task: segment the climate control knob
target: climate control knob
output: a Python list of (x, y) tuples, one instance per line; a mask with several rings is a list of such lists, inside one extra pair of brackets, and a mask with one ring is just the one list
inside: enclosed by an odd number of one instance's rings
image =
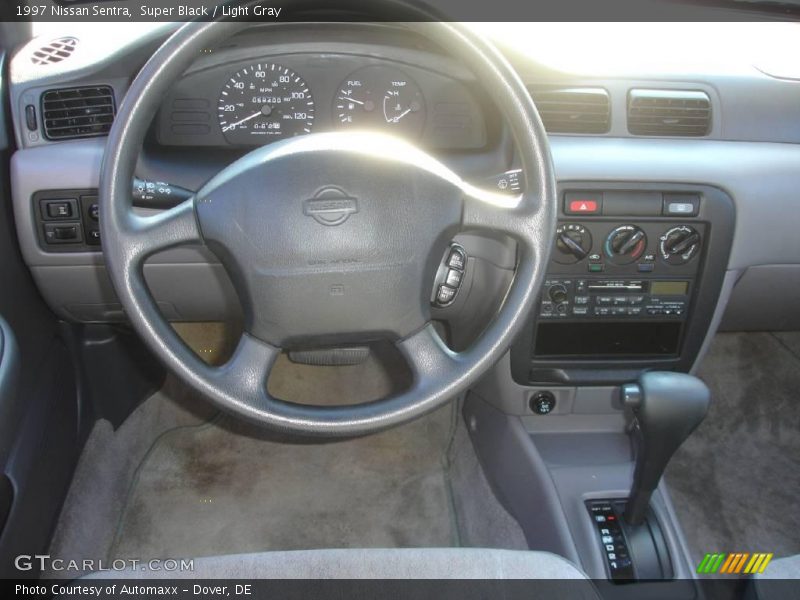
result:
[(647, 238), (645, 233), (642, 229), (635, 225), (626, 224), (616, 227), (608, 236), (605, 243), (605, 250), (607, 257), (617, 264), (628, 264), (633, 262), (640, 258), (647, 248)]
[(698, 231), (691, 227), (686, 225), (681, 225), (672, 228), (660, 236), (659, 251), (662, 260), (671, 265), (680, 265), (688, 263), (699, 252), (701, 245), (701, 237)]
[(558, 263), (563, 264), (574, 264), (586, 258), (591, 250), (592, 246), (592, 237), (588, 230), (582, 225), (575, 223), (562, 223), (556, 230), (555, 252), (553, 254), (553, 260)]

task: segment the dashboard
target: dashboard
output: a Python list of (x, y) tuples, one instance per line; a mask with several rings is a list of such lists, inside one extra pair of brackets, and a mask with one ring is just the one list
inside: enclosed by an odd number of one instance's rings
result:
[(487, 128), (483, 109), (475, 91), (462, 81), (417, 65), (360, 54), (329, 51), (254, 55), (250, 58), (233, 60), (235, 53), (223, 49), (210, 52), (203, 64), (178, 81), (163, 103), (158, 120), (157, 142), (166, 146), (251, 147), (294, 136), (324, 131), (359, 129), (379, 130), (406, 138), (427, 148), (464, 151), (483, 148), (487, 143)]
[[(514, 378), (521, 386), (543, 381), (565, 384), (596, 381), (598, 367), (618, 374), (622, 365), (689, 370), (716, 328), (788, 328), (800, 326), (795, 308), (800, 292), (800, 244), (795, 220), (800, 186), (800, 113), (800, 82), (775, 79), (747, 65), (734, 73), (582, 75), (555, 71), (533, 58), (506, 50), (509, 59), (531, 91), (548, 127), (559, 189), (560, 219), (541, 303), (510, 359)], [(510, 132), (468, 67), (398, 27), (309, 24), (256, 28), (219, 47), (205, 49), (163, 100), (141, 154), (136, 176), (196, 190), (227, 165), (255, 147), (293, 136), (348, 129), (380, 129), (418, 143), (465, 179), (501, 190), (519, 184)], [(29, 121), (53, 90), (107, 87), (119, 105), (134, 76), (169, 32), (160, 31), (118, 43), (100, 37), (83, 40), (73, 59), (37, 71), (28, 58), (38, 47), (34, 41), (12, 60), (10, 90), (18, 149), (12, 160), (13, 203), (21, 251), (45, 299), (62, 319), (83, 322), (119, 321), (124, 317), (104, 268), (98, 225), (96, 192), (106, 139), (101, 135), (58, 141), (48, 138), (42, 121)], [(165, 316), (178, 322), (235, 319), (239, 301), (217, 258), (206, 249), (185, 246), (152, 257), (145, 268), (148, 283)], [(466, 345), (501, 299), (515, 267), (515, 247), (506, 241), (468, 234), (457, 240), (469, 257), (461, 289), (451, 306), (433, 311), (449, 323), (454, 346)], [(630, 133), (627, 114), (642, 90), (657, 90), (648, 99), (702, 98), (710, 118), (698, 137)], [(557, 119), (574, 107), (577, 96), (590, 111), (592, 129), (583, 131)], [(668, 204), (691, 205), (690, 213), (665, 214)], [(604, 127), (594, 128), (598, 115), (606, 120)], [(143, 203), (142, 212), (158, 209)]]

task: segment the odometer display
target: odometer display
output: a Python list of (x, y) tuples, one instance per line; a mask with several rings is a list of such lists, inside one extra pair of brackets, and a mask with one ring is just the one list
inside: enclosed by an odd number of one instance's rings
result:
[(247, 66), (231, 76), (222, 89), (218, 103), (218, 115), (220, 127), (228, 143), (240, 145), (263, 144), (275, 140), (311, 132), (314, 120), (314, 102), (307, 85), (296, 73), (280, 65), (268, 63)]

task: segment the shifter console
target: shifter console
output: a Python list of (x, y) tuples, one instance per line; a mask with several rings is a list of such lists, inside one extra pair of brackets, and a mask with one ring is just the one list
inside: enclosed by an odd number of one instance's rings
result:
[(599, 501), (588, 501), (586, 504), (597, 531), (602, 547), (610, 577), (614, 581), (634, 580), (634, 574), (633, 565), (628, 546), (621, 524), (621, 517), (618, 511), (615, 511), (613, 501), (609, 500), (601, 500)]
[(634, 383), (623, 385), (621, 389), (622, 402), (632, 413), (632, 430), (635, 448), (635, 465), (631, 490), (627, 500), (591, 500), (586, 503), (600, 539), (611, 579), (615, 581), (637, 579), (672, 579), (672, 566), (663, 533), (650, 505), (650, 500), (673, 454), (705, 417), (710, 399), (709, 390), (701, 380), (690, 375), (671, 372), (646, 372)]
[(625, 516), (628, 522), (635, 525), (641, 524), (645, 518), (651, 494), (655, 489), (671, 457), (706, 416), (710, 400), (709, 388), (699, 379), (683, 373), (661, 372), (648, 372), (641, 375), (637, 383), (622, 386), (622, 401), (633, 413), (633, 431), (636, 448), (634, 479)]
[(632, 525), (624, 519), (627, 504), (624, 499), (587, 500), (586, 505), (595, 526), (608, 570), (609, 578), (616, 583), (627, 583), (644, 580), (668, 580), (674, 578), (674, 570), (662, 528), (654, 513), (650, 511), (641, 525)]

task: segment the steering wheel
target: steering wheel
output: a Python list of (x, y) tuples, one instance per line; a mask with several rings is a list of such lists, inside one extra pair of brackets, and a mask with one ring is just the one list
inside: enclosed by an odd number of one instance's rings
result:
[[(166, 92), (206, 47), (213, 47), (248, 25), (234, 22), (188, 23), (171, 36), (144, 66), (126, 94), (109, 135), (100, 182), (101, 228), (107, 270), (133, 327), (165, 365), (220, 408), (270, 428), (305, 435), (338, 436), (362, 435), (397, 425), (431, 411), (468, 388), (506, 352), (537, 300), (555, 228), (556, 210), (555, 180), (547, 138), (534, 104), (514, 70), (490, 43), (463, 26), (450, 23), (412, 23), (407, 25), (465, 61), (494, 100), (512, 132), (524, 176), (523, 192), (513, 197), (472, 187), (426, 152), (396, 138), (367, 132), (321, 133), (295, 137), (256, 149), (218, 173), (193, 198), (152, 217), (133, 212), (130, 184), (145, 135)], [(207, 245), (226, 269), (243, 306), (244, 332), (228, 363), (216, 367), (206, 364), (185, 345), (161, 315), (145, 283), (142, 266), (149, 255), (188, 242)], [(380, 339), (393, 341), (409, 365), (413, 378), (408, 390), (373, 402), (352, 406), (312, 406), (292, 403), (270, 396), (266, 383), (280, 350), (305, 344), (336, 345)], [(506, 234), (518, 243), (516, 272), (499, 312), (469, 349), (456, 353), (447, 347), (431, 324), (431, 296), (436, 274), (455, 234), (466, 229)]]

